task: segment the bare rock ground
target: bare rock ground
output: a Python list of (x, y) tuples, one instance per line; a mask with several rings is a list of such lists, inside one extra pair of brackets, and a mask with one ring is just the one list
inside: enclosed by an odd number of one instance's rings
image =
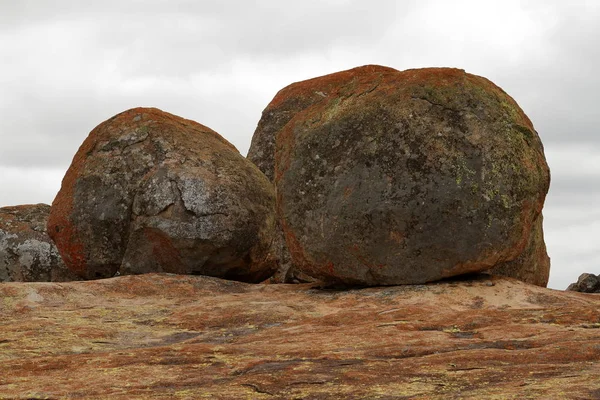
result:
[(2, 283), (0, 292), (0, 399), (56, 399), (60, 398), (287, 399), (598, 399), (600, 394), (600, 295), (550, 290), (508, 278), (485, 276), (431, 284), (346, 290), (325, 290), (310, 284), (292, 285), (247, 284), (207, 277), (149, 274), (83, 282), (55, 283)]

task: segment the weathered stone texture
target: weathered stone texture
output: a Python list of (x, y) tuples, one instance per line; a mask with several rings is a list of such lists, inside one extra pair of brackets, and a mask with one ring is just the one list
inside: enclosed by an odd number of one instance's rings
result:
[(550, 267), (537, 225), (549, 184), (549, 173), (541, 142), (531, 122), (511, 97), (487, 79), (450, 68), (432, 68), (402, 71), (378, 66), (365, 66), (293, 84), (281, 90), (265, 110), (252, 142), (249, 157), (276, 185), (279, 217), (294, 266), (306, 274), (333, 283), (368, 285), (421, 283), (461, 274), (485, 270), (534, 254), (537, 266), (526, 266), (527, 272), (519, 272), (521, 278), (544, 285)]
[(578, 278), (577, 282), (570, 284), (567, 289), (569, 291), (573, 291), (587, 293), (600, 293), (600, 275), (596, 275), (589, 273), (583, 273)]
[(137, 108), (123, 112), (104, 122), (92, 131), (75, 156), (52, 207), (49, 223), (49, 233), (55, 241), (68, 267), (86, 279), (111, 277), (118, 271), (122, 274), (154, 272), (169, 272), (187, 274), (198, 274), (250, 281), (260, 281), (271, 275), (277, 265), (271, 251), (275, 227), (274, 206), (274, 191), (271, 184), (257, 168), (238, 153), (236, 148), (208, 127), (153, 108)]
[(252, 285), (207, 277), (149, 274), (73, 283), (7, 283), (0, 285), (0, 311), (2, 327), (0, 339), (0, 398), (171, 399), (488, 399), (597, 399), (600, 392), (600, 296), (551, 290), (500, 277), (483, 277), (431, 284), (342, 291), (322, 290), (310, 285)]
[(50, 206), (45, 204), (33, 204), (4, 207), (0, 208), (0, 282), (20, 281), (24, 282), (47, 281), (65, 281), (78, 280), (78, 277), (66, 268), (54, 244), (46, 232), (46, 227)]
[(516, 259), (498, 264), (486, 272), (493, 274), (512, 277), (528, 283), (544, 287), (548, 284), (550, 269), (550, 259), (547, 252), (543, 234), (543, 217), (541, 212), (533, 224), (529, 240), (524, 250)]

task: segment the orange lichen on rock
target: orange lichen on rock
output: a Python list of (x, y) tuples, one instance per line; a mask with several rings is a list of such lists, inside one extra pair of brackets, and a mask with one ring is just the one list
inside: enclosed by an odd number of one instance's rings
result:
[(105, 121), (92, 130), (75, 156), (52, 206), (48, 227), (49, 233), (56, 243), (68, 267), (85, 279), (105, 278), (120, 274), (159, 272), (202, 274), (258, 282), (270, 276), (276, 267), (276, 261), (270, 249), (275, 229), (275, 200), (273, 187), (255, 166), (239, 154), (235, 147), (214, 131), (198, 123), (152, 108), (135, 108), (121, 113)]
[(139, 398), (284, 399), (374, 399), (378, 398), (445, 399), (459, 398), (596, 399), (600, 393), (600, 296), (551, 290), (510, 279), (484, 275), (433, 284), (346, 290), (323, 290), (313, 285), (253, 285), (207, 277), (160, 274), (151, 274), (73, 283), (7, 283), (0, 285), (2, 328), (0, 336), (0, 398), (100, 398), (123, 399)]
[[(424, 283), (459, 274), (481, 271), (516, 260), (511, 269), (502, 272), (544, 286), (550, 269), (540, 228), (533, 229), (534, 222), (539, 220), (549, 184), (549, 173), (540, 139), (531, 122), (512, 98), (489, 80), (455, 68), (426, 68), (401, 71), (379, 66), (364, 66), (292, 84), (281, 90), (266, 108), (255, 132), (248, 156), (276, 186), (278, 217), (285, 222), (285, 238), (296, 238), (290, 264), (306, 274), (333, 284), (386, 285)], [(403, 232), (403, 240), (398, 244), (391, 232)], [(528, 269), (527, 273), (512, 275), (520, 269)], [(331, 274), (330, 264), (337, 266)], [(530, 240), (535, 233), (539, 240)]]

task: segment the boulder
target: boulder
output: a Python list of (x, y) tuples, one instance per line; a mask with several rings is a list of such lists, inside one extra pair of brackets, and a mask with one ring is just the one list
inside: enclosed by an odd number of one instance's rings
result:
[(543, 235), (543, 217), (541, 212), (538, 217), (534, 222), (529, 239), (524, 251), (514, 260), (501, 263), (495, 266), (487, 272), (497, 275), (512, 277), (528, 283), (544, 287), (548, 284), (550, 268), (550, 259), (547, 253)]
[(261, 281), (272, 275), (277, 263), (270, 250), (275, 231), (274, 202), (274, 188), (257, 168), (238, 153), (234, 146), (210, 129), (198, 123), (152, 108), (136, 108), (121, 113), (97, 126), (86, 139), (77, 153), (63, 181), (61, 189), (53, 203), (48, 225), (48, 229), (68, 267), (85, 279), (112, 277), (115, 273), (128, 274), (159, 272), (207, 275), (253, 282)]
[(597, 276), (593, 274), (589, 273), (582, 273), (579, 277), (576, 283), (570, 284), (566, 290), (587, 293), (600, 293), (600, 275)]
[(600, 395), (600, 296), (546, 289), (504, 277), (484, 276), (427, 284), (345, 290), (322, 290), (311, 284), (285, 285), (253, 285), (203, 276), (147, 274), (81, 282), (35, 284), (31, 283), (7, 283), (0, 285), (0, 399), (279, 399), (391, 399), (598, 399)]
[[(274, 183), (276, 136), (291, 119), (299, 112), (322, 100), (323, 92), (319, 91), (313, 96), (306, 96), (296, 91), (303, 89), (295, 85), (291, 85), (282, 90), (265, 109), (253, 135), (247, 158), (251, 161)], [(318, 279), (308, 275), (300, 266), (295, 264), (286, 243), (281, 223), (278, 227), (279, 255), (280, 265), (278, 271), (272, 278), (273, 283), (291, 283), (316, 281)], [(351, 71), (344, 71), (330, 76), (331, 80), (327, 88), (340, 84), (346, 80), (350, 79)], [(378, 66), (369, 66), (376, 69), (395, 71), (394, 69)]]
[(423, 283), (462, 274), (486, 270), (514, 261), (513, 266), (533, 257), (540, 265), (523, 267), (537, 272), (529, 280), (544, 285), (549, 269), (541, 236), (541, 212), (549, 184), (549, 173), (540, 139), (531, 122), (512, 98), (487, 79), (450, 68), (430, 68), (401, 71), (379, 66), (365, 66), (293, 84), (281, 90), (266, 108), (254, 136), (248, 157), (276, 184), (278, 214), (293, 265), (304, 273), (332, 284), (383, 285)]
[(54, 244), (46, 232), (46, 227), (50, 206), (46, 204), (34, 204), (5, 207), (0, 208), (0, 282), (34, 282), (67, 281), (78, 280), (78, 277), (66, 268)]

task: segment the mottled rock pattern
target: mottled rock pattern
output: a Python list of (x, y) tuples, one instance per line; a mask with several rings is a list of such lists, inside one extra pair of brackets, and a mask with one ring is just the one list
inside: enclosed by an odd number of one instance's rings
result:
[(308, 275), (295, 265), (294, 265), (280, 224), (278, 224), (276, 237), (274, 243), (273, 250), (277, 256), (278, 262), (278, 267), (274, 274), (269, 279), (269, 283), (305, 283), (318, 282), (318, 279)]
[[(323, 92), (318, 90), (313, 96), (306, 96), (298, 92), (299, 88), (293, 85), (281, 90), (263, 112), (253, 136), (247, 157), (251, 161), (274, 183), (275, 171), (276, 136), (291, 119), (299, 112), (322, 100)], [(280, 267), (271, 280), (276, 283), (295, 283), (299, 281), (309, 282), (319, 280), (310, 276), (299, 266), (295, 264), (285, 240), (284, 234), (281, 226), (279, 226), (279, 240), (281, 244), (279, 248)], [(338, 85), (350, 78), (351, 71), (345, 71), (330, 76), (331, 80), (329, 84), (325, 89)], [(380, 69), (385, 69), (385, 67), (376, 66)]]
[(46, 232), (46, 227), (50, 206), (46, 204), (34, 204), (4, 207), (0, 208), (0, 282), (69, 281), (78, 280), (78, 277), (66, 268), (54, 244)]
[(270, 250), (275, 231), (274, 188), (257, 168), (238, 153), (235, 147), (209, 128), (195, 122), (152, 108), (135, 108), (114, 116), (94, 129), (79, 149), (63, 181), (61, 189), (53, 203), (48, 229), (68, 267), (85, 279), (111, 277), (118, 271), (122, 274), (157, 272), (206, 275), (257, 282), (269, 277), (277, 266)]
[[(295, 117), (297, 113), (323, 101), (323, 98), (327, 98), (327, 94), (350, 81), (355, 79), (356, 71), (375, 72), (398, 72), (394, 69), (375, 65), (370, 65), (350, 70), (327, 75), (327, 81), (317, 78), (293, 84), (279, 91), (275, 97), (262, 113), (262, 116), (254, 133), (248, 153), (247, 158), (251, 161), (273, 182), (275, 177), (275, 167), (276, 137), (291, 120)], [(314, 92), (306, 91), (302, 84), (313, 84)]]
[(206, 277), (149, 274), (75, 283), (7, 283), (0, 285), (0, 311), (2, 327), (0, 335), (0, 398), (163, 399), (521, 399), (598, 399), (600, 390), (600, 296), (545, 289), (506, 278), (492, 277), (432, 284), (343, 291), (319, 290), (307, 285), (252, 285)]
[(485, 270), (526, 256), (524, 252), (531, 252), (539, 262), (537, 275), (526, 279), (544, 285), (549, 266), (544, 260), (543, 241), (537, 246), (535, 223), (540, 215), (549, 184), (549, 173), (541, 142), (531, 122), (511, 97), (487, 79), (450, 68), (432, 68), (402, 71), (378, 66), (365, 66), (293, 84), (281, 90), (265, 110), (252, 142), (249, 157), (276, 184), (279, 215), (293, 264), (307, 274), (331, 283), (367, 285), (421, 283), (466, 273)]
[(579, 277), (577, 282), (570, 284), (566, 290), (587, 293), (600, 293), (600, 275), (596, 275), (589, 273), (582, 273)]
[(523, 252), (514, 260), (498, 264), (487, 272), (497, 275), (512, 277), (531, 284), (546, 287), (549, 279), (550, 265), (550, 259), (547, 253), (543, 233), (543, 217), (541, 212), (534, 222), (527, 246)]

